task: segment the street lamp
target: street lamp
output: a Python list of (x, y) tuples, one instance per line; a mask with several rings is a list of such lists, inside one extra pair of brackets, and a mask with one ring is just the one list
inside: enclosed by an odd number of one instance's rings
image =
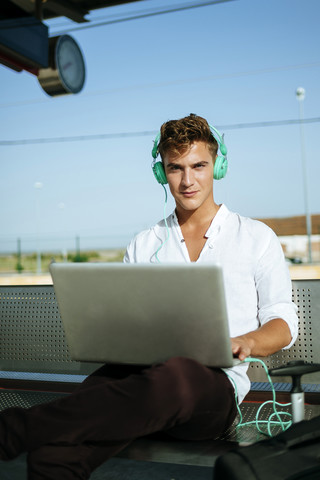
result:
[(306, 221), (306, 225), (308, 241), (308, 261), (312, 264), (312, 254), (311, 237), (312, 233), (311, 218), (309, 211), (308, 200), (307, 175), (305, 147), (304, 127), (303, 120), (304, 118), (303, 103), (305, 96), (305, 89), (302, 87), (298, 87), (296, 90), (296, 97), (299, 103), (299, 112), (300, 128), (301, 150), (302, 172), (303, 181), (304, 199), (305, 211)]
[(41, 274), (42, 270), (41, 265), (41, 258), (40, 237), (40, 190), (42, 189), (43, 185), (41, 182), (37, 182), (33, 185), (36, 190), (36, 223), (37, 245), (37, 274)]

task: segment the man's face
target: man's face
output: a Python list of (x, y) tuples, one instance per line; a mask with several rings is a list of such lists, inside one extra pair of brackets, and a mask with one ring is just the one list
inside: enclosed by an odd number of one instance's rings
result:
[(177, 211), (181, 212), (182, 210), (191, 211), (197, 210), (201, 207), (211, 206), (213, 203), (213, 159), (206, 143), (202, 142), (194, 142), (188, 151), (180, 156), (174, 156), (170, 153), (164, 156), (163, 162), (170, 190), (176, 202)]

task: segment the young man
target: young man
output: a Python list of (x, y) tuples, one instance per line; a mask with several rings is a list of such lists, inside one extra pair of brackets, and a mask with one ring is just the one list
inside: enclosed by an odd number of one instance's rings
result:
[[(46, 405), (35, 406), (28, 410), (15, 408), (7, 410), (0, 415), (0, 458), (6, 460), (28, 451), (28, 480), (53, 479), (87, 479), (95, 468), (122, 449), (134, 439), (153, 432), (162, 431), (179, 438), (198, 440), (219, 437), (234, 419), (236, 414), (236, 404), (233, 384), (228, 376), (232, 378), (237, 387), (238, 402), (242, 401), (251, 386), (246, 373), (248, 365), (244, 363), (225, 371), (206, 367), (191, 359), (175, 357), (162, 364), (148, 367), (107, 365), (88, 377), (75, 393)], [(218, 132), (201, 117), (191, 115), (185, 118), (164, 123), (155, 144), (154, 157), (160, 152), (162, 161), (154, 167), (155, 177), (163, 184), (167, 182), (176, 204), (175, 212), (152, 228), (139, 234), (129, 245), (124, 260), (128, 262), (209, 262), (223, 265), (228, 313), (230, 320), (232, 352), (242, 360), (249, 356), (264, 356), (291, 345), (297, 336), (297, 319), (294, 306), (291, 301), (291, 284), (281, 247), (274, 233), (262, 223), (242, 217), (215, 203), (213, 193), (213, 177), (219, 178), (226, 170), (226, 148)], [(222, 155), (217, 156), (218, 146)]]

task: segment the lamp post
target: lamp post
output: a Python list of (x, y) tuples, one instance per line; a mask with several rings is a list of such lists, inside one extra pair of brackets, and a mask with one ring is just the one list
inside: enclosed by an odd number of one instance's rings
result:
[[(67, 249), (65, 244), (65, 240), (63, 240), (62, 247), (62, 256), (64, 261), (66, 263), (68, 254), (67, 253)], [(64, 202), (60, 202), (58, 205), (59, 210), (60, 208), (61, 213), (65, 212), (65, 206)], [(62, 221), (62, 227), (64, 227), (64, 221)]]
[(43, 185), (41, 182), (37, 182), (33, 185), (36, 190), (36, 223), (37, 245), (37, 274), (41, 274), (42, 270), (41, 265), (41, 257), (40, 236), (40, 190), (42, 189)]
[(302, 173), (303, 181), (304, 201), (306, 221), (306, 225), (308, 241), (308, 261), (312, 264), (312, 254), (311, 237), (312, 233), (311, 218), (309, 211), (308, 200), (307, 175), (306, 160), (305, 147), (304, 126), (303, 122), (304, 116), (303, 103), (305, 96), (305, 89), (302, 87), (298, 87), (296, 91), (296, 97), (299, 103), (299, 109), (300, 131), (301, 151)]

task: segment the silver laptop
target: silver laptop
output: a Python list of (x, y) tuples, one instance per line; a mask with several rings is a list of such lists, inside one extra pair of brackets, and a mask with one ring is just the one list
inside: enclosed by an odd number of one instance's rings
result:
[(205, 365), (215, 367), (231, 367), (234, 363), (230, 341), (222, 271), (219, 266), (194, 264), (162, 264), (84, 263), (53, 263), (50, 267), (59, 308), (71, 357), (76, 361), (148, 365), (164, 361), (172, 356), (183, 356), (195, 359)]

